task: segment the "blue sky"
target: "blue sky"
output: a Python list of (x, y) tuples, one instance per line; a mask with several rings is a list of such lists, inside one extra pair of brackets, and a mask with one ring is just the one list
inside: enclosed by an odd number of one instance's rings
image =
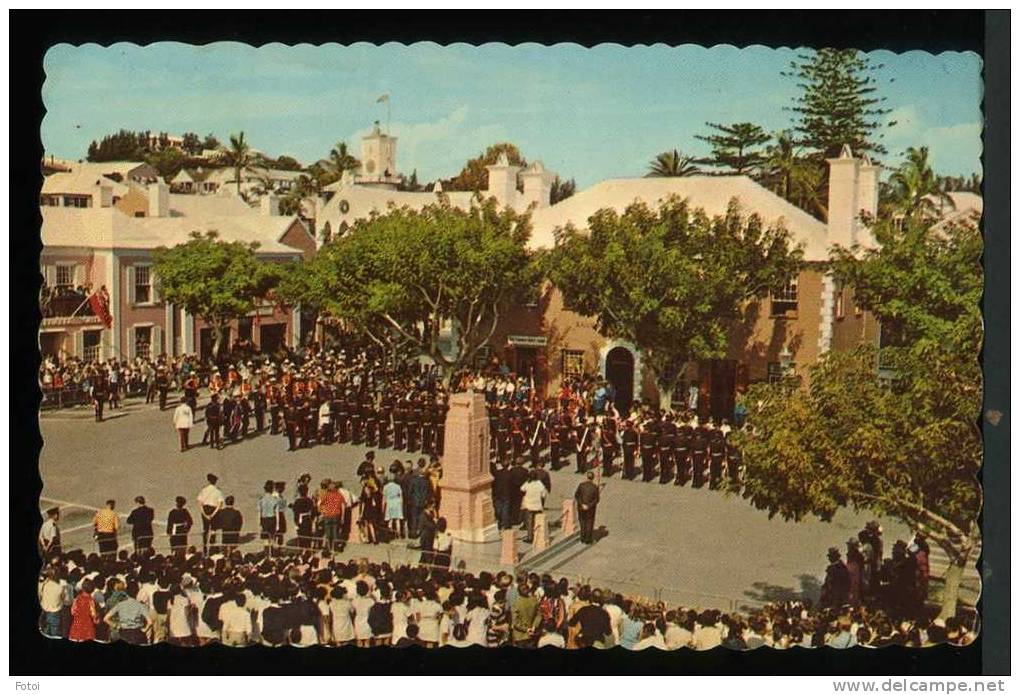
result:
[[(376, 119), (387, 121), (385, 104), (374, 103), (381, 94), (390, 94), (391, 132), (398, 137), (398, 169), (408, 174), (416, 168), (422, 181), (454, 175), (465, 161), (496, 141), (515, 142), (529, 160), (535, 159), (584, 187), (605, 178), (642, 175), (654, 154), (674, 147), (700, 156), (707, 148), (693, 136), (706, 133), (705, 122), (753, 121), (771, 131), (788, 127), (795, 115), (786, 110), (798, 92), (794, 80), (779, 74), (800, 51), (790, 49), (681, 46), (622, 47), (608, 44), (589, 49), (574, 45), (507, 45), (366, 44), (317, 46), (270, 44), (257, 49), (237, 42), (201, 46), (165, 42), (144, 47), (123, 43), (107, 47), (56, 45), (46, 54), (42, 138), (47, 153), (72, 158), (83, 157), (89, 142), (117, 129), (210, 133), (225, 141), (229, 133), (244, 130), (251, 145), (271, 155), (289, 154), (306, 163), (326, 155), (336, 140), (345, 140), (360, 154), (360, 138)], [(981, 60), (973, 53), (913, 53), (876, 52), (869, 54), (882, 67), (880, 91), (898, 124), (884, 131), (890, 164), (907, 145), (928, 145), (939, 174), (968, 174), (981, 169)]]

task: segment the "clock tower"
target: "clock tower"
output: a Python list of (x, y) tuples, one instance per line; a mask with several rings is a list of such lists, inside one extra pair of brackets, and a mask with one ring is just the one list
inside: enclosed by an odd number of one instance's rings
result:
[(361, 185), (391, 189), (395, 189), (401, 180), (396, 170), (396, 150), (397, 138), (382, 132), (377, 120), (370, 134), (362, 138), (362, 151), (360, 171), (355, 183)]

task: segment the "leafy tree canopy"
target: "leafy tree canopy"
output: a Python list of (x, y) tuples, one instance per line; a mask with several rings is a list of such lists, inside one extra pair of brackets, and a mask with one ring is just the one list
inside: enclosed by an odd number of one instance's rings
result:
[(572, 196), (576, 191), (576, 181), (572, 178), (568, 180), (563, 180), (557, 175), (553, 180), (550, 192), (550, 204), (555, 204)]
[(789, 233), (781, 228), (766, 228), (758, 216), (742, 217), (734, 200), (725, 215), (710, 219), (702, 210), (692, 210), (686, 201), (673, 197), (655, 211), (641, 202), (630, 206), (621, 215), (611, 210), (600, 210), (588, 220), (589, 234), (569, 227), (560, 231), (559, 242), (548, 256), (549, 277), (562, 293), (566, 308), (597, 319), (597, 329), (607, 337), (628, 340), (641, 349), (645, 362), (653, 371), (667, 398), (678, 370), (689, 361), (724, 356), (727, 346), (727, 330), (744, 302), (778, 288), (800, 269), (801, 250), (793, 248)]
[[(431, 358), (448, 373), (471, 362), (478, 349), (492, 336), (506, 312), (536, 290), (540, 282), (539, 267), (524, 245), (531, 234), (529, 218), (509, 210), (498, 210), (493, 201), (480, 202), (469, 212), (454, 208), (444, 199), (419, 211), (398, 207), (355, 224), (352, 232), (323, 247), (303, 269), (300, 277), (289, 280), (280, 288), (283, 297), (318, 307), (333, 318), (347, 321), (383, 345), (409, 344)], [(439, 334), (451, 322), (456, 323), (455, 344), (448, 355), (443, 352)]]
[(679, 177), (696, 175), (702, 173), (697, 166), (695, 158), (684, 154), (678, 150), (673, 150), (660, 153), (650, 163), (646, 177)]
[(720, 169), (722, 174), (743, 175), (754, 175), (758, 173), (766, 157), (761, 146), (768, 142), (771, 138), (761, 127), (749, 122), (735, 123), (727, 125), (710, 122), (706, 124), (716, 132), (706, 135), (698, 135), (697, 138), (708, 143), (711, 147), (711, 155), (698, 161), (703, 164)]
[(443, 189), (447, 191), (486, 191), (488, 186), (488, 172), (486, 167), (497, 163), (501, 155), (505, 154), (510, 164), (523, 168), (527, 166), (528, 162), (521, 154), (517, 146), (511, 143), (505, 142), (490, 146), (478, 156), (467, 161), (459, 174), (450, 179), (442, 181)]
[(188, 242), (172, 247), (159, 247), (153, 250), (153, 262), (164, 299), (201, 318), (213, 326), (215, 333), (214, 352), (218, 354), (224, 342), (224, 333), (230, 320), (243, 317), (255, 309), (258, 301), (267, 297), (279, 280), (279, 269), (256, 255), (257, 243), (226, 242), (219, 239), (216, 232), (194, 233)]

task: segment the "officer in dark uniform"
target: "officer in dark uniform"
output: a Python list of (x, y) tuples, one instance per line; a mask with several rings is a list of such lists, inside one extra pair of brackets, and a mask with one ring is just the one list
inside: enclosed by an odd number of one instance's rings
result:
[(270, 435), (276, 435), (280, 433), (280, 425), (283, 412), (282, 394), (278, 385), (274, 383), (270, 385), (269, 395)]
[(431, 455), (435, 453), (434, 445), (435, 441), (435, 412), (434, 403), (423, 403), (422, 412), (422, 454)]
[(643, 482), (647, 482), (653, 479), (655, 474), (656, 461), (656, 457), (658, 446), (658, 437), (654, 421), (648, 421), (641, 428), (639, 436), (639, 442), (642, 466), (642, 478)]
[(635, 461), (639, 447), (639, 437), (638, 432), (631, 421), (629, 419), (624, 421), (622, 435), (621, 433), (624, 466), (623, 477), (628, 480), (632, 480), (636, 475)]
[(91, 389), (91, 396), (95, 410), (95, 422), (103, 422), (103, 413), (104, 405), (108, 395), (108, 387), (101, 376), (96, 376)]
[(361, 404), (354, 398), (352, 397), (348, 399), (348, 411), (350, 415), (351, 442), (356, 445), (361, 445), (364, 440), (364, 419), (361, 408)]
[(693, 431), (691, 447), (692, 447), (692, 487), (697, 488), (701, 488), (705, 482), (705, 472), (708, 444), (708, 433), (704, 426), (700, 424)]
[(158, 368), (156, 380), (159, 394), (159, 406), (161, 411), (165, 409), (167, 401), (170, 384), (170, 379), (168, 374), (166, 368), (162, 366)]
[(342, 406), (342, 401), (340, 397), (340, 388), (332, 388), (329, 393), (330, 409), (331, 439), (331, 443), (341, 443), (342, 439), (341, 424), (341, 415), (340, 410)]
[(560, 415), (556, 413), (550, 413), (547, 425), (549, 439), (550, 459), (550, 468), (554, 471), (559, 469), (561, 456), (560, 423)]
[(710, 462), (709, 475), (709, 485), (710, 489), (718, 489), (722, 479), (726, 445), (724, 433), (717, 427), (712, 427), (709, 431), (709, 458)]
[(419, 449), (421, 442), (420, 442), (422, 418), (422, 408), (420, 402), (415, 401), (409, 407), (407, 413), (407, 452), (413, 452)]
[(252, 401), (257, 433), (262, 433), (265, 428), (266, 405), (267, 401), (264, 388), (255, 388), (252, 394)]
[(229, 435), (229, 429), (231, 425), (232, 415), (236, 406), (235, 401), (227, 393), (224, 397), (222, 405), (222, 418), (221, 423), (224, 439)]
[(529, 411), (523, 419), (522, 422), (526, 438), (526, 444), (529, 450), (530, 458), (532, 467), (537, 467), (541, 460), (541, 454), (544, 424), (542, 422), (540, 415), (536, 416), (534, 413)]
[(660, 426), (658, 440), (659, 447), (660, 475), (659, 480), (660, 484), (666, 484), (673, 481), (675, 477), (675, 464), (674, 452), (676, 441), (676, 433), (677, 429), (671, 414), (667, 414)]
[(283, 413), (284, 425), (289, 444), (288, 451), (295, 451), (298, 447), (298, 437), (300, 424), (298, 407), (291, 399), (284, 404)]
[(366, 398), (362, 404), (361, 411), (365, 429), (365, 440), (366, 446), (376, 447), (377, 443), (377, 429), (378, 425), (377, 414), (374, 404), (371, 398)]
[(436, 442), (436, 453), (440, 456), (444, 455), (445, 447), (445, 426), (446, 418), (449, 408), (448, 404), (445, 400), (441, 400), (437, 403)]
[(675, 456), (676, 472), (675, 485), (682, 486), (686, 485), (691, 476), (691, 449), (693, 434), (693, 429), (688, 423), (684, 422), (677, 428)]
[(185, 382), (183, 386), (183, 399), (189, 406), (192, 410), (193, 413), (197, 412), (198, 380), (193, 374)]
[(336, 433), (336, 438), (338, 443), (347, 443), (350, 439), (350, 414), (347, 401), (346, 396), (338, 391), (334, 405), (337, 420)]
[(494, 410), (497, 413), (496, 426), (497, 460), (503, 460), (508, 457), (510, 449), (510, 422), (505, 409), (497, 405)]
[(568, 413), (564, 411), (559, 414), (556, 428), (559, 440), (559, 447), (560, 455), (568, 458), (572, 451), (576, 453), (577, 442), (574, 429), (571, 425)]
[(742, 454), (739, 448), (730, 443), (727, 437), (727, 442), (726, 453), (728, 474), (730, 482), (731, 488), (735, 490), (739, 490), (741, 484), (742, 470)]
[(384, 397), (381, 402), (379, 407), (377, 424), (378, 448), (387, 450), (390, 446), (391, 422), (392, 414), (393, 410), (392, 403), (388, 397)]
[(208, 441), (210, 448), (220, 449), (222, 445), (221, 442), (222, 408), (220, 404), (218, 394), (213, 394), (209, 403), (205, 408), (204, 413), (206, 429), (202, 442), (203, 444)]
[(582, 420), (574, 430), (574, 448), (576, 452), (576, 472), (582, 474), (586, 472), (587, 468), (589, 453), (592, 447), (599, 443), (593, 441), (597, 436), (592, 423)]
[(400, 451), (404, 451), (406, 447), (407, 425), (407, 409), (403, 400), (399, 400), (394, 407), (393, 411), (394, 433), (394, 449)]

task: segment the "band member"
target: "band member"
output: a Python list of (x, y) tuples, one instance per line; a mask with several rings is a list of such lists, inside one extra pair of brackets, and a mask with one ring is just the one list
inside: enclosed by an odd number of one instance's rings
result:
[(253, 391), (252, 401), (256, 425), (256, 430), (260, 433), (264, 431), (265, 427), (265, 419), (267, 399), (265, 389), (261, 387)]
[(525, 421), (525, 433), (530, 433), (530, 437), (528, 443), (530, 453), (531, 465), (536, 468), (541, 462), (541, 453), (543, 435), (545, 428), (540, 411), (538, 415), (530, 415)]
[(299, 421), (299, 415), (298, 410), (293, 401), (288, 401), (283, 408), (283, 415), (284, 425), (289, 444), (288, 451), (295, 451), (298, 447)]
[(716, 427), (712, 427), (709, 431), (709, 459), (710, 463), (709, 476), (709, 485), (710, 489), (718, 489), (722, 480), (723, 470), (723, 466), (726, 450), (726, 444), (725, 437), (722, 431)]
[(666, 484), (673, 481), (675, 477), (675, 464), (674, 453), (677, 428), (671, 414), (667, 414), (664, 420), (659, 427), (658, 443), (659, 447), (660, 475), (659, 480), (660, 484)]
[(731, 488), (735, 490), (740, 490), (742, 474), (742, 454), (739, 448), (731, 444), (727, 437), (727, 443), (726, 454), (728, 474)]
[(157, 370), (156, 384), (159, 395), (159, 406), (161, 411), (165, 410), (170, 386), (170, 378), (165, 367), (161, 366)]
[(206, 426), (206, 431), (203, 437), (202, 444), (208, 443), (211, 448), (221, 449), (222, 445), (221, 441), (222, 409), (219, 400), (219, 395), (214, 393), (211, 398), (205, 409), (204, 414)]
[(561, 436), (560, 427), (560, 416), (556, 413), (552, 413), (549, 417), (547, 428), (549, 436), (550, 460), (550, 468), (555, 471), (559, 469), (561, 461), (561, 452), (562, 446), (560, 436)]
[(392, 403), (388, 398), (384, 397), (381, 402), (378, 411), (378, 425), (377, 423), (378, 448), (382, 449), (386, 449), (390, 447), (390, 439), (393, 409)]
[(107, 386), (102, 377), (97, 375), (92, 385), (91, 396), (95, 411), (95, 422), (103, 422), (103, 411), (105, 402), (107, 398), (108, 392)]
[(407, 411), (404, 400), (400, 400), (396, 404), (393, 410), (394, 436), (394, 442), (393, 449), (400, 451), (404, 451), (406, 446), (407, 428)]
[(350, 415), (351, 442), (355, 445), (361, 445), (364, 440), (364, 418), (362, 414), (361, 405), (352, 395), (348, 400), (348, 411)]
[(617, 447), (617, 436), (615, 420), (607, 416), (602, 419), (599, 429), (599, 435), (603, 472), (603, 476), (608, 477), (613, 475), (615, 468), (615, 459)]
[(374, 404), (370, 398), (362, 402), (361, 410), (365, 431), (365, 442), (366, 446), (375, 447), (377, 444), (377, 413)]
[(624, 428), (621, 435), (622, 443), (624, 466), (623, 477), (628, 480), (632, 480), (636, 475), (636, 471), (635, 462), (639, 447), (639, 435), (632, 421), (628, 419), (624, 421), (623, 426)]
[(412, 452), (417, 451), (420, 446), (421, 426), (422, 418), (421, 405), (418, 403), (412, 403), (407, 410), (407, 451)]
[(270, 416), (270, 434), (275, 435), (279, 434), (283, 412), (283, 406), (281, 389), (279, 385), (275, 383), (270, 384), (268, 400)]
[(323, 399), (318, 409), (317, 416), (318, 431), (317, 438), (320, 442), (328, 444), (332, 441), (332, 435), (331, 431), (332, 427), (331, 404), (329, 399)]
[(197, 412), (197, 399), (199, 386), (197, 377), (193, 374), (185, 381), (183, 388), (184, 393), (183, 396), (184, 400), (191, 408), (193, 412)]
[(693, 435), (693, 428), (686, 422), (680, 425), (677, 430), (675, 455), (676, 473), (675, 485), (682, 486), (686, 485), (691, 479), (691, 447)]
[(705, 480), (705, 472), (708, 444), (708, 434), (706, 428), (699, 423), (694, 429), (691, 443), (692, 451), (692, 487), (697, 488), (703, 487)]
[(588, 467), (588, 457), (590, 449), (593, 444), (592, 440), (595, 438), (594, 427), (594, 422), (589, 419), (579, 426), (575, 437), (577, 437), (576, 450), (576, 472), (584, 474)]

